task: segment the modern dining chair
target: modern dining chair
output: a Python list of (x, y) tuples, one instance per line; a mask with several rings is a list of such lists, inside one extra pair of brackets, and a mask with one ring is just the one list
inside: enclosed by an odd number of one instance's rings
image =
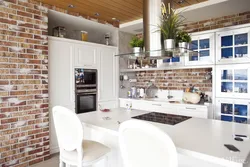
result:
[(122, 157), (123, 161), (125, 167), (178, 167), (178, 160), (176, 148), (173, 142), (169, 136), (164, 132), (158, 128), (149, 123), (138, 120), (129, 120), (124, 122), (120, 125), (119, 132), (119, 144)]
[(63, 167), (63, 162), (68, 166), (75, 166), (79, 167), (92, 165), (101, 160), (106, 158), (106, 164), (108, 164), (108, 159), (107, 157), (110, 150), (107, 146), (97, 142), (88, 140), (83, 140), (83, 126), (80, 120), (76, 114), (72, 111), (64, 107), (56, 106), (52, 109), (55, 128), (58, 142), (60, 151), (60, 167)]

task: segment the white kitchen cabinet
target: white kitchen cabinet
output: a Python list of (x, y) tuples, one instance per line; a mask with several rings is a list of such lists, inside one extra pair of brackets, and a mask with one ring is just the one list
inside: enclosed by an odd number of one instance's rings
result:
[(180, 104), (174, 104), (167, 102), (159, 102), (143, 100), (128, 99), (124, 99), (120, 98), (120, 107), (125, 108), (128, 106), (126, 105), (132, 105), (132, 109), (142, 110), (156, 112), (164, 113), (169, 114), (181, 115), (194, 117), (199, 118), (208, 118), (209, 116), (209, 112), (213, 112), (211, 110), (211, 106), (201, 105)]
[(215, 60), (215, 34), (213, 33), (202, 34), (198, 33), (191, 35), (192, 41), (190, 45), (190, 49), (194, 51), (197, 51), (197, 53), (190, 54), (186, 56), (185, 57), (185, 65), (193, 65), (191, 66), (198, 65), (209, 65), (214, 64)]
[(203, 107), (197, 106), (189, 106), (188, 105), (184, 106), (178, 107), (178, 112), (177, 110), (178, 115), (183, 115), (192, 117), (201, 118), (208, 118), (208, 110), (207, 106), (201, 106)]
[(98, 69), (98, 91), (99, 89), (98, 97), (98, 101), (110, 101), (117, 100), (118, 96), (118, 83), (119, 85), (118, 76), (118, 58), (114, 56), (117, 52), (117, 49), (113, 47), (101, 47), (99, 48), (100, 52), (100, 61)]
[(216, 101), (216, 109), (217, 113), (216, 114), (216, 118), (220, 120), (232, 122), (232, 121), (240, 123), (250, 123), (249, 119), (250, 105), (250, 100), (229, 99), (221, 98), (217, 98)]
[(96, 46), (92, 44), (82, 43), (84, 44), (75, 44), (74, 64), (75, 67), (88, 68), (97, 68), (98, 64), (98, 61), (99, 47)]
[(107, 46), (103, 46), (99, 44), (89, 44), (86, 42), (77, 41), (68, 39), (53, 37), (49, 37), (49, 88), (50, 122), (50, 145), (51, 153), (55, 153), (59, 151), (53, 120), (52, 112), (52, 108), (58, 105), (63, 106), (70, 109), (70, 110), (75, 111), (75, 83), (74, 68), (83, 68), (98, 69), (98, 90), (99, 100), (97, 104), (99, 104), (104, 108), (117, 108), (118, 86), (118, 63), (117, 58), (114, 57), (117, 49), (116, 47)]
[(64, 41), (52, 39), (49, 39), (49, 91), (50, 107), (53, 107), (57, 105), (65, 106), (66, 107), (75, 105), (74, 82), (74, 73), (73, 62), (74, 48), (74, 44)]
[(243, 63), (250, 62), (250, 56), (249, 52), (250, 48), (250, 28), (242, 28), (238, 29), (235, 29), (216, 33), (216, 43), (217, 41), (216, 47), (217, 45), (216, 52), (216, 64), (220, 64)]
[(216, 67), (216, 97), (221, 97), (240, 98), (250, 98), (250, 92), (249, 94), (250, 86), (249, 80), (250, 76), (250, 65), (248, 64), (237, 64), (232, 65), (221, 65)]

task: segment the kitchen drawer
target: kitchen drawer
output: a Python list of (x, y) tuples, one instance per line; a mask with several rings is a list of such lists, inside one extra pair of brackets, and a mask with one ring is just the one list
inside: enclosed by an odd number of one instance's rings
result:
[(197, 107), (187, 106), (185, 107), (179, 107), (178, 110), (178, 114), (181, 115), (193, 117), (200, 118), (206, 118), (207, 120), (208, 116), (208, 108), (204, 107)]

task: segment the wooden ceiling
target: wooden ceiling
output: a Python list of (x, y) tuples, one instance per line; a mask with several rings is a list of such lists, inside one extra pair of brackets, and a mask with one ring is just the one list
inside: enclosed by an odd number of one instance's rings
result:
[[(136, 20), (142, 18), (143, 14), (143, 0), (40, 0), (41, 2), (59, 7), (65, 9), (66, 9), (71, 12), (75, 12), (83, 14), (91, 17), (96, 18), (95, 13), (99, 13), (100, 15), (98, 17), (99, 19), (112, 22), (112, 18), (116, 18), (116, 19), (120, 20), (120, 23), (124, 23)], [(177, 3), (181, 0), (173, 0), (173, 6), (175, 9), (206, 1), (208, 0), (183, 0), (183, 3)], [(71, 4), (75, 6), (74, 8), (68, 8), (69, 4)]]

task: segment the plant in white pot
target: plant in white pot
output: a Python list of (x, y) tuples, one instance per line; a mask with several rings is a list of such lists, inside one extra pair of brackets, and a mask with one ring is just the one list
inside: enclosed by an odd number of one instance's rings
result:
[(171, 8), (169, 6), (168, 13), (162, 15), (161, 24), (159, 27), (164, 39), (164, 48), (167, 49), (174, 49), (176, 44), (176, 40), (178, 33), (179, 32), (181, 27), (183, 26), (185, 19), (181, 14), (175, 11)]
[(143, 38), (139, 38), (138, 36), (133, 36), (129, 44), (130, 44), (130, 45), (133, 49), (133, 53), (138, 53), (136, 54), (135, 55), (135, 56), (139, 56), (139, 54), (142, 50), (142, 49), (144, 46), (144, 42)]
[(177, 35), (177, 41), (175, 42), (178, 42), (178, 46), (179, 46), (181, 52), (186, 52), (186, 48), (187, 49), (189, 48), (189, 44), (190, 44), (192, 40), (190, 35), (185, 31), (179, 31)]

